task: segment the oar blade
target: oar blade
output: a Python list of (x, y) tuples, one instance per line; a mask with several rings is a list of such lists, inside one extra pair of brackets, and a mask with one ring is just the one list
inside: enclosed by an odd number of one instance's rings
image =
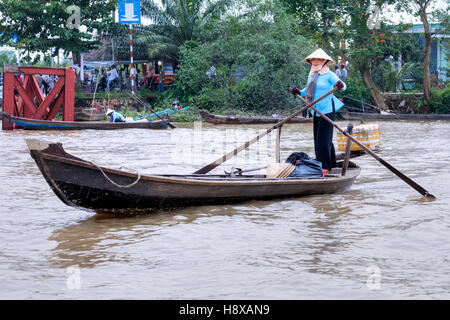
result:
[[(365, 146), (344, 130), (338, 126), (335, 122), (330, 119), (315, 107), (313, 106), (310, 107), (324, 119), (343, 133), (346, 137), (359, 146), (374, 158), (395, 174), (405, 182), (421, 194), (426, 197), (433, 199), (437, 198), (404, 174), (395, 168), (384, 160), (378, 156), (371, 150)], [(306, 103), (308, 102), (300, 96), (300, 99)]]

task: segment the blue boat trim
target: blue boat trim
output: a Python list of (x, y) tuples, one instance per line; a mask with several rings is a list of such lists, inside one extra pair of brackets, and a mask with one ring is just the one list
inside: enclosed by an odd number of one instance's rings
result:
[(191, 107), (185, 107), (183, 108), (178, 110), (174, 110), (169, 108), (161, 111), (144, 116), (138, 118), (132, 119), (135, 121), (150, 117), (154, 117), (163, 115), (168, 114), (170, 114), (178, 112), (183, 111), (190, 108)]

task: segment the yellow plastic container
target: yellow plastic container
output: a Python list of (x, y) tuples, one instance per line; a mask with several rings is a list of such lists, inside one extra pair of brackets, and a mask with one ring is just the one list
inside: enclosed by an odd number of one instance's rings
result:
[[(380, 137), (380, 133), (378, 124), (368, 124), (366, 125), (360, 125), (353, 128), (352, 136), (359, 142), (371, 150), (375, 150), (381, 148)], [(342, 132), (338, 131), (337, 134), (337, 141), (338, 151), (345, 151), (347, 142), (347, 138)], [(363, 149), (353, 142), (351, 146), (351, 151), (362, 151)]]

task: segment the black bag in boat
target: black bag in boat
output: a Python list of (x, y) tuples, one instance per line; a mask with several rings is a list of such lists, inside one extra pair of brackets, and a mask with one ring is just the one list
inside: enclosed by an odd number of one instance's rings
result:
[(288, 177), (299, 177), (304, 178), (319, 177), (323, 176), (322, 166), (322, 162), (310, 158), (309, 155), (303, 152), (294, 152), (289, 156), (285, 162), (295, 165), (295, 170)]

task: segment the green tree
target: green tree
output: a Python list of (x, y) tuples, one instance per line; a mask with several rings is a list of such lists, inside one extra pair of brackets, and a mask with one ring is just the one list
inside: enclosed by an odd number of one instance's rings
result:
[[(13, 46), (26, 50), (28, 54), (25, 58), (30, 61), (30, 52), (46, 52), (50, 50), (57, 53), (60, 48), (64, 50), (66, 54), (73, 52), (75, 63), (79, 63), (79, 54), (95, 48), (100, 44), (98, 38), (94, 38), (93, 34), (102, 35), (110, 26), (114, 22), (113, 18), (116, 2), (115, 0), (55, 0), (51, 1), (31, 0), (0, 0), (0, 44), (8, 44), (10, 39), (16, 35), (18, 40)], [(81, 29), (71, 18), (74, 12), (67, 9), (74, 4), (79, 7)]]
[(144, 45), (149, 56), (161, 58), (177, 63), (179, 55), (179, 49), (186, 41), (193, 40), (201, 40), (204, 30), (211, 24), (215, 22), (234, 0), (220, 0), (216, 1), (202, 0), (161, 0), (162, 8), (154, 0), (141, 0), (142, 15), (151, 20), (153, 24), (147, 27), (138, 27), (138, 31), (134, 42), (138, 45)]
[(344, 4), (342, 1), (330, 0), (283, 0), (282, 3), (286, 6), (287, 12), (296, 16), (297, 20), (297, 28), (299, 33), (312, 38), (314, 42), (326, 51), (336, 56), (344, 52), (339, 48), (341, 37), (341, 28), (343, 23), (342, 16), (344, 8)]
[[(399, 0), (398, 7), (405, 9), (409, 12), (414, 14), (419, 17), (424, 27), (425, 49), (423, 61), (423, 83), (424, 101), (424, 105), (429, 106), (430, 104), (431, 93), (430, 68), (430, 61), (432, 41), (432, 34), (431, 34), (429, 18), (431, 7), (437, 4), (437, 0)], [(448, 15), (448, 2), (446, 10)]]
[[(293, 86), (304, 87), (309, 69), (303, 62), (304, 57), (313, 50), (312, 42), (294, 33), (295, 26), (293, 19), (280, 10), (278, 1), (246, 2), (240, 10), (235, 10), (241, 14), (234, 16), (229, 16), (218, 24), (205, 35), (210, 41), (203, 43), (192, 41), (185, 42), (181, 50), (179, 69), (177, 73), (177, 94), (182, 95), (184, 100), (191, 100), (199, 107), (214, 111), (222, 111), (254, 113), (268, 113), (291, 109), (299, 103), (292, 98), (289, 89)], [(205, 73), (210, 66), (212, 60), (217, 70), (217, 78), (208, 79)]]
[(3, 68), (4, 63), (5, 64), (10, 65), (16, 65), (16, 54), (13, 52), (0, 52), (0, 68), (4, 69)]
[[(282, 0), (289, 7), (288, 12), (294, 12), (296, 16), (302, 18), (298, 22), (299, 30), (306, 35), (315, 39), (316, 44), (328, 48), (334, 56), (341, 55), (341, 57), (348, 55), (349, 60), (353, 66), (361, 75), (363, 83), (370, 91), (373, 103), (382, 109), (387, 109), (384, 99), (374, 81), (371, 72), (376, 61), (391, 49), (387, 37), (392, 34), (385, 24), (381, 24), (380, 29), (370, 27), (370, 21), (372, 14), (369, 10), (373, 4), (382, 10), (384, 6), (395, 3), (396, 0), (342, 0), (338, 1), (318, 0)], [(347, 48), (339, 48), (340, 39), (347, 43)], [(320, 40), (320, 36), (324, 36), (324, 41)], [(385, 38), (379, 38), (381, 33)]]

